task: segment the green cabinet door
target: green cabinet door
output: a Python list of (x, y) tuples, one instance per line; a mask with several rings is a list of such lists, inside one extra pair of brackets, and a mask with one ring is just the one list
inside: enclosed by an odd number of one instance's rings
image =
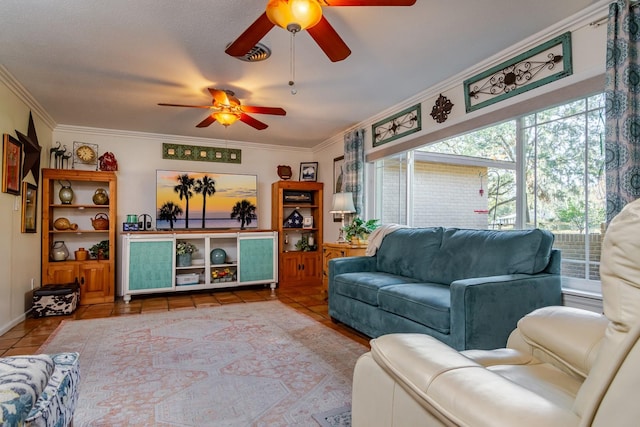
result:
[(173, 250), (174, 244), (173, 240), (157, 241), (139, 241), (131, 240), (129, 243), (129, 262), (128, 289), (132, 291), (150, 289), (155, 289), (172, 288), (173, 274)]
[(245, 238), (241, 237), (239, 240), (239, 246), (238, 279), (240, 283), (253, 282), (271, 282), (276, 281), (275, 275), (274, 250), (275, 240), (271, 234), (268, 238)]

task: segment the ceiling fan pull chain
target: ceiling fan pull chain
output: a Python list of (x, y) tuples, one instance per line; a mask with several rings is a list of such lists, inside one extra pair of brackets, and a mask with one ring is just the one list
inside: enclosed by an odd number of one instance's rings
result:
[(289, 85), (291, 88), (291, 94), (293, 95), (297, 94), (297, 90), (295, 86), (295, 36), (296, 32), (292, 31), (290, 41), (290, 78)]

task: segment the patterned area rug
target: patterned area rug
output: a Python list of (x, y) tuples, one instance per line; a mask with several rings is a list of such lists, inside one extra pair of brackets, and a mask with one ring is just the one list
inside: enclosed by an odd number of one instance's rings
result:
[(352, 372), (357, 358), (368, 349), (277, 301), (269, 301), (187, 310), (89, 320), (65, 321), (41, 348), (41, 352), (79, 351), (81, 375), (80, 395), (74, 421), (74, 426), (312, 426), (318, 424), (318, 414), (328, 414), (337, 408), (344, 414), (350, 405)]

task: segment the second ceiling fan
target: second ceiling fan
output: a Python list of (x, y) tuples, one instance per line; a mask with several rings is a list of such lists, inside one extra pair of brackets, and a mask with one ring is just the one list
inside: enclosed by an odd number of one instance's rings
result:
[(269, 0), (264, 13), (252, 24), (233, 42), (228, 46), (225, 52), (233, 57), (240, 57), (246, 54), (276, 25), (286, 29), (294, 34), (305, 29), (329, 58), (333, 62), (341, 61), (348, 57), (351, 51), (332, 26), (322, 14), (322, 6), (412, 6), (417, 0)]
[(213, 99), (212, 104), (203, 106), (197, 105), (174, 104), (168, 103), (159, 103), (160, 106), (185, 107), (192, 108), (208, 109), (212, 111), (206, 118), (195, 126), (200, 128), (207, 127), (216, 121), (226, 127), (232, 124), (238, 120), (258, 130), (266, 129), (268, 125), (250, 116), (245, 113), (251, 113), (277, 115), (286, 116), (286, 112), (283, 108), (275, 107), (252, 106), (242, 105), (240, 101), (231, 90), (208, 88)]

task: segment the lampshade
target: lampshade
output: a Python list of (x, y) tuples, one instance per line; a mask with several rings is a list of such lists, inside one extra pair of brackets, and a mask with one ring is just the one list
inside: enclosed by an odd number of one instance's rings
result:
[(333, 200), (332, 209), (329, 213), (338, 213), (343, 214), (356, 212), (356, 210), (353, 201), (353, 193), (349, 192), (345, 192), (343, 193), (335, 193), (333, 196)]
[(269, 20), (273, 23), (292, 32), (297, 32), (312, 27), (318, 23), (322, 17), (322, 8), (317, 0), (270, 0), (266, 7), (266, 13)]
[(239, 114), (232, 112), (220, 111), (222, 112), (216, 112), (212, 114), (215, 119), (221, 124), (224, 126), (228, 126), (236, 122), (239, 118)]

